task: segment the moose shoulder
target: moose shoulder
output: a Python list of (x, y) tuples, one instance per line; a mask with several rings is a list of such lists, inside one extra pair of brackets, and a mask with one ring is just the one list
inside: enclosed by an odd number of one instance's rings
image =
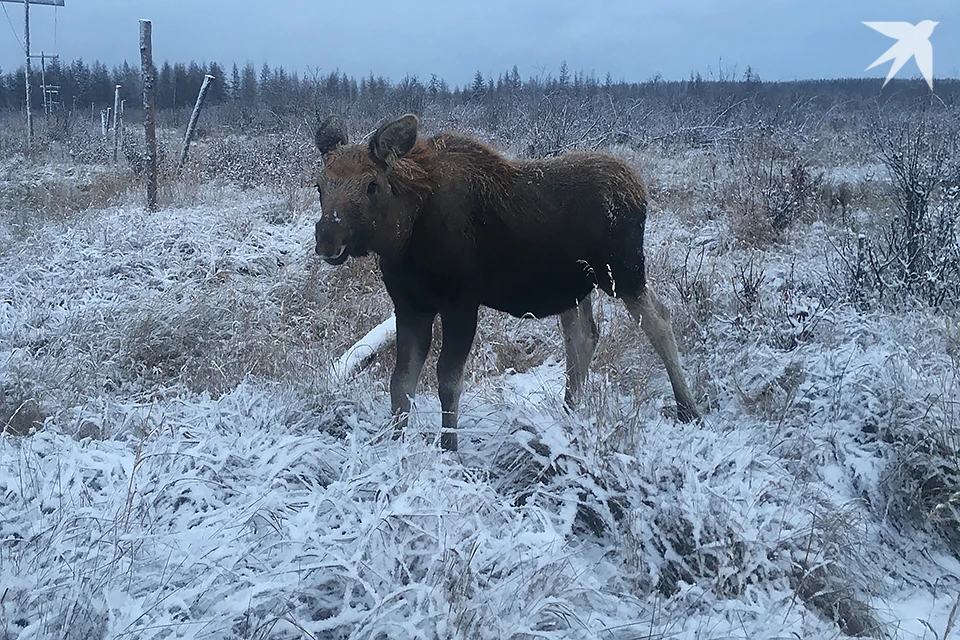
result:
[(316, 225), (316, 253), (329, 263), (342, 264), (348, 257), (377, 252), (385, 285), (396, 307), (397, 363), (391, 381), (391, 399), (399, 430), (403, 428), (431, 341), (433, 320), (439, 313), (442, 320), (442, 348), (438, 363), (439, 394), (443, 413), (441, 446), (456, 450), (456, 425), (464, 365), (475, 337), (478, 309), (482, 305), (517, 315), (560, 316), (566, 351), (566, 401), (572, 403), (581, 390), (598, 339), (589, 297), (595, 287), (623, 300), (664, 363), (674, 391), (680, 419), (688, 421), (699, 416), (682, 372), (668, 311), (646, 284), (643, 252), (646, 194), (639, 177), (624, 162), (599, 153), (571, 153), (549, 160), (513, 161), (470, 137), (449, 132), (429, 139), (418, 137), (418, 118), (409, 114), (382, 124), (365, 145), (349, 145), (341, 118), (332, 115), (317, 129), (315, 141), (325, 163), (316, 181), (322, 214)]

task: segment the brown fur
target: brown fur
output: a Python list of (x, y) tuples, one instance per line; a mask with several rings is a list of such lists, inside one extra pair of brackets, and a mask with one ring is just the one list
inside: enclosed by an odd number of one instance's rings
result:
[(444, 331), (439, 373), (445, 448), (456, 448), (455, 426), (463, 365), (473, 340), (478, 306), (485, 305), (519, 316), (563, 314), (568, 357), (568, 400), (572, 401), (583, 381), (597, 337), (592, 315), (577, 306), (596, 288), (623, 298), (667, 365), (682, 418), (692, 419), (697, 413), (679, 367), (669, 314), (646, 287), (643, 253), (646, 194), (638, 175), (621, 161), (603, 154), (579, 152), (539, 161), (513, 161), (470, 137), (449, 132), (430, 139), (417, 138), (417, 119), (409, 115), (384, 123), (365, 145), (348, 145), (340, 119), (330, 118), (315, 135), (326, 165), (317, 179), (323, 214), (316, 228), (317, 252), (334, 265), (372, 250), (379, 255), (383, 279), (396, 307), (398, 332), (398, 364), (390, 387), (395, 412), (406, 413), (430, 342), (429, 328), (436, 313), (442, 316)]

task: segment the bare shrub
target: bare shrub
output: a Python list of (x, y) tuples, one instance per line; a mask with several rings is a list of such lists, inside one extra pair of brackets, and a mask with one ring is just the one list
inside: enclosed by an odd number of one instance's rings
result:
[(878, 129), (873, 139), (881, 159), (889, 170), (893, 185), (893, 198), (901, 217), (892, 228), (891, 244), (898, 245), (902, 252), (900, 259), (906, 276), (914, 281), (930, 264), (928, 253), (932, 233), (937, 232), (933, 240), (952, 235), (953, 227), (937, 229), (948, 221), (931, 219), (931, 200), (940, 188), (947, 187), (946, 200), (954, 200), (960, 185), (956, 185), (954, 160), (957, 150), (957, 129), (955, 125), (942, 119), (932, 119), (922, 112), (917, 121), (897, 124)]
[[(691, 96), (660, 96), (660, 101), (667, 102), (668, 109), (651, 109), (639, 126), (645, 135), (639, 136), (644, 144), (684, 148), (704, 148), (723, 149), (735, 147), (756, 125), (754, 106), (749, 98), (741, 95), (734, 89), (735, 85), (724, 86), (721, 82), (716, 88), (719, 94), (715, 96), (703, 95), (691, 100)], [(657, 112), (663, 112), (659, 122), (651, 122)]]
[(551, 157), (576, 149), (596, 149), (610, 142), (626, 140), (627, 134), (622, 132), (623, 124), (640, 103), (618, 106), (609, 97), (601, 95), (577, 95), (563, 89), (545, 94), (536, 106), (527, 109), (527, 128), (525, 156), (533, 158)]
[(256, 136), (231, 135), (210, 140), (196, 150), (192, 163), (196, 164), (199, 174), (205, 179), (222, 179), (245, 189), (266, 185), (275, 186), (293, 182), (298, 186), (309, 173), (313, 154), (308, 144), (309, 136), (302, 136), (296, 131), (286, 131), (280, 134), (264, 134)]
[[(683, 307), (690, 316), (693, 322), (699, 324), (709, 321), (713, 316), (716, 307), (715, 295), (717, 286), (716, 263), (708, 264), (706, 258), (706, 247), (700, 247), (695, 253), (693, 247), (688, 247), (684, 255), (683, 262), (674, 276), (673, 282)], [(682, 334), (686, 332), (679, 329), (678, 333)]]
[(733, 281), (733, 289), (738, 305), (738, 312), (749, 315), (762, 308), (762, 302), (761, 293), (765, 278), (763, 267), (752, 257), (745, 265), (739, 265)]
[(839, 272), (834, 279), (841, 292), (857, 304), (901, 304), (916, 298), (933, 307), (956, 308), (960, 303), (960, 241), (957, 237), (956, 221), (960, 211), (960, 131), (956, 114), (932, 107), (910, 114), (894, 113), (877, 125), (872, 134), (872, 141), (890, 176), (893, 211), (885, 211), (881, 222), (839, 240), (836, 249)]
[(804, 158), (797, 145), (780, 133), (763, 131), (744, 141), (744, 147), (732, 160), (736, 168), (725, 188), (720, 191), (721, 205), (732, 211), (731, 230), (742, 241), (749, 245), (762, 245), (780, 239), (785, 231), (798, 221), (810, 217), (820, 200), (819, 196), (824, 178), (812, 169), (810, 161)]

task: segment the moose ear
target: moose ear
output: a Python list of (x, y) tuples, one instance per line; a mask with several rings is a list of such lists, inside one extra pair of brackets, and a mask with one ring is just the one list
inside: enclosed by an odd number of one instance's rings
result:
[(412, 114), (407, 114), (390, 121), (380, 126), (371, 138), (369, 144), (370, 153), (389, 167), (411, 150), (416, 142), (418, 131), (418, 118)]
[(315, 143), (319, 151), (325, 155), (332, 151), (337, 147), (341, 145), (347, 144), (347, 133), (342, 119), (336, 115), (331, 115), (322, 122), (315, 134)]

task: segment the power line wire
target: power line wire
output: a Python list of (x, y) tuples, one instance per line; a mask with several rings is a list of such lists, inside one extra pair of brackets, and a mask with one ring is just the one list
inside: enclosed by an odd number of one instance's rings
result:
[(7, 20), (13, 34), (20, 47), (25, 53), (26, 51), (23, 44), (20, 40), (10, 18), (6, 8), (6, 5), (0, 2), (0, 7), (2, 7)]

